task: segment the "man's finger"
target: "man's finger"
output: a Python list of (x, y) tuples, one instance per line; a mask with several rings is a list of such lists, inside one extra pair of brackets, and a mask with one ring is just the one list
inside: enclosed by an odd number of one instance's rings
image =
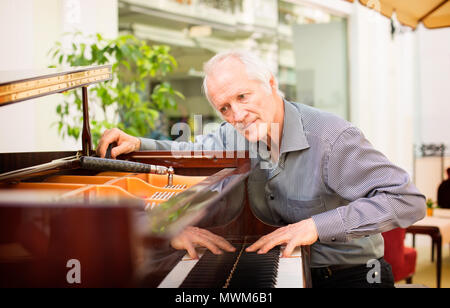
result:
[(199, 229), (200, 232), (206, 237), (215, 243), (216, 245), (225, 250), (231, 252), (235, 251), (236, 249), (231, 243), (224, 238), (209, 231), (205, 229)]
[(197, 235), (193, 241), (195, 243), (202, 246), (207, 248), (213, 253), (217, 255), (218, 254), (222, 254), (222, 251), (212, 242), (208, 239), (201, 235)]
[(221, 248), (227, 251), (232, 252), (236, 250), (236, 248), (230, 243), (225, 239), (220, 237), (214, 239), (214, 243)]
[(290, 257), (294, 249), (298, 246), (294, 240), (291, 240), (286, 246), (283, 252), (283, 257)]
[(286, 242), (286, 238), (282, 236), (278, 236), (271, 238), (263, 247), (258, 250), (258, 254), (262, 254), (266, 253), (274, 247), (278, 245)]
[(253, 252), (259, 249), (263, 246), (269, 241), (272, 234), (272, 233), (269, 234), (264, 236), (259, 239), (254, 243), (250, 246), (246, 248), (246, 251), (249, 252)]
[(187, 252), (192, 259), (198, 259), (198, 255), (195, 248), (189, 240), (185, 240), (185, 248)]
[(257, 241), (247, 248), (246, 249), (247, 252), (253, 252), (261, 248), (262, 247), (275, 236), (278, 234), (283, 232), (282, 228), (281, 228), (274, 231), (273, 232), (263, 236), (257, 240)]
[(252, 252), (255, 251), (259, 249), (263, 246), (275, 236), (279, 236), (283, 235), (286, 231), (286, 228), (285, 227), (279, 228), (272, 232), (264, 236), (263, 236), (245, 250), (248, 252)]
[(110, 143), (111, 143), (118, 140), (119, 139), (119, 135), (118, 131), (112, 130), (108, 130), (110, 131), (106, 131), (100, 140), (99, 143), (97, 151), (97, 153), (100, 157), (104, 158), (108, 147)]
[(111, 158), (115, 159), (115, 158), (121, 154), (128, 153), (132, 151), (133, 150), (133, 146), (128, 142), (122, 142), (121, 144), (111, 149)]
[(216, 242), (219, 247), (229, 252), (233, 252), (236, 251), (236, 248), (230, 243), (226, 240), (222, 238), (223, 239), (220, 239)]

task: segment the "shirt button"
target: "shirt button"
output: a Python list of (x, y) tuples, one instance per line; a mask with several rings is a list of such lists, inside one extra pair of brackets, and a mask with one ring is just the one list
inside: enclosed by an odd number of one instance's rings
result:
[(332, 242), (335, 242), (336, 240), (335, 236), (334, 238), (333, 236), (331, 239)]

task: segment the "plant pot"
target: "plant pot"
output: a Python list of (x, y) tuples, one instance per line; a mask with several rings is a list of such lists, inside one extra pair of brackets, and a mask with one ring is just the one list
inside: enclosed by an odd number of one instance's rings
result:
[(433, 208), (427, 208), (427, 216), (433, 216)]

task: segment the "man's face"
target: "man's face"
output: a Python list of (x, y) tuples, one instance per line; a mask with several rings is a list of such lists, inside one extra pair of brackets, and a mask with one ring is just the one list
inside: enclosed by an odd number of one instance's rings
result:
[(208, 77), (207, 82), (208, 94), (212, 104), (220, 113), (224, 119), (231, 124), (246, 138), (251, 142), (255, 142), (267, 136), (273, 122), (274, 123), (276, 111), (276, 98), (279, 98), (276, 91), (275, 87), (271, 86), (269, 91), (258, 81), (249, 79), (244, 65), (238, 59), (230, 58), (219, 63), (212, 73)]

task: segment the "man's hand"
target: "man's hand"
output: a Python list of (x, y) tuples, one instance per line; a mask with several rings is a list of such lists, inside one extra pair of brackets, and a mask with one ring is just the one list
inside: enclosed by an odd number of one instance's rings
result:
[(129, 135), (122, 131), (116, 128), (105, 130), (100, 140), (97, 149), (97, 154), (101, 157), (105, 157), (106, 152), (108, 147), (110, 143), (116, 142), (117, 146), (111, 149), (111, 157), (114, 159), (121, 154), (124, 154), (139, 150), (140, 146), (140, 140), (136, 137)]
[(235, 247), (234, 247), (226, 240), (224, 238), (214, 234), (207, 230), (196, 227), (188, 227), (181, 233), (171, 240), (171, 244), (173, 248), (178, 249), (186, 249), (189, 255), (193, 259), (197, 259), (198, 257), (194, 244), (208, 248), (212, 252), (217, 255), (222, 253), (221, 249), (231, 252), (235, 251)]
[(262, 237), (246, 249), (247, 252), (253, 252), (257, 250), (259, 254), (267, 253), (271, 249), (276, 246), (282, 244), (286, 244), (283, 254), (283, 257), (289, 257), (297, 246), (306, 245), (310, 245), (317, 241), (318, 237), (316, 226), (312, 218), (311, 218), (279, 228), (273, 232)]

